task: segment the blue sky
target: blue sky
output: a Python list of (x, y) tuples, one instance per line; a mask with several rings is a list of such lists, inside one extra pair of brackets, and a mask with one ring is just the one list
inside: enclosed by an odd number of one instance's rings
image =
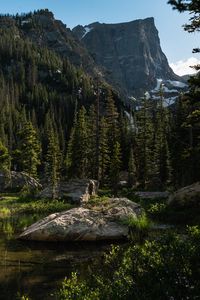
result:
[(159, 32), (161, 42), (161, 46), (170, 63), (173, 63), (173, 68), (184, 66), (188, 60), (191, 62), (193, 57), (200, 58), (192, 53), (192, 48), (199, 46), (198, 42), (200, 37), (197, 33), (193, 34), (189, 34), (183, 30), (182, 25), (188, 21), (188, 14), (180, 14), (176, 11), (173, 11), (170, 5), (167, 5), (167, 0), (86, 0), (4, 0), (0, 5), (0, 13), (10, 13), (12, 14), (31, 11), (42, 8), (47, 8), (53, 12), (56, 18), (61, 20), (71, 28), (79, 24), (84, 25), (97, 21), (107, 23), (116, 23), (130, 21), (141, 18), (154, 17), (156, 26)]

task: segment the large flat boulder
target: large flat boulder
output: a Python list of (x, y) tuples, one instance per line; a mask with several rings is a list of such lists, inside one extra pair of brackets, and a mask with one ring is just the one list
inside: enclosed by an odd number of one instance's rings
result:
[(89, 241), (123, 239), (128, 236), (128, 227), (124, 225), (121, 221), (129, 216), (138, 217), (142, 212), (141, 206), (125, 198), (114, 198), (108, 200), (106, 203), (91, 209), (84, 207), (74, 208), (64, 212), (52, 214), (42, 220), (35, 223), (29, 227), (20, 235), (20, 239), (26, 240), (47, 241)]
[[(58, 198), (66, 199), (67, 200), (74, 204), (80, 204), (89, 200), (91, 196), (96, 195), (98, 186), (98, 182), (94, 180), (88, 179), (76, 179), (65, 182), (61, 182), (58, 186), (57, 191)], [(52, 198), (52, 188), (51, 186), (47, 186), (46, 188), (42, 190), (38, 196), (41, 198)]]
[(170, 195), (168, 202), (168, 204), (177, 207), (196, 207), (200, 208), (200, 182), (197, 182), (193, 184), (182, 188)]

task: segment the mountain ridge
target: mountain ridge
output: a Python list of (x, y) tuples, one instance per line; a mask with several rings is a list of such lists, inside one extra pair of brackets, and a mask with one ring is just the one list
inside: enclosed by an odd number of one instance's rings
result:
[(167, 59), (161, 48), (159, 36), (153, 17), (145, 18), (122, 23), (110, 24), (96, 22), (83, 26), (79, 25), (72, 29), (73, 32), (76, 36), (86, 47), (96, 63), (96, 64), (104, 67), (109, 75), (106, 74), (105, 78), (116, 87), (118, 85), (120, 90), (121, 90), (128, 96), (141, 96), (145, 90), (149, 91), (155, 87), (158, 77), (167, 80), (182, 81), (181, 77), (175, 74), (170, 67)]
[(33, 43), (40, 47), (45, 47), (58, 53), (62, 57), (66, 57), (74, 65), (81, 68), (93, 78), (101, 82), (106, 82), (128, 103), (130, 97), (140, 98), (146, 91), (150, 92), (154, 90), (157, 85), (158, 80), (162, 79), (168, 86), (168, 81), (177, 81), (184, 82), (184, 80), (173, 72), (169, 65), (166, 57), (161, 48), (159, 36), (153, 17), (125, 22), (110, 24), (96, 22), (83, 26), (79, 25), (71, 30), (61, 21), (55, 19), (53, 13), (45, 9), (32, 13), (21, 15), (1, 17), (0, 28), (10, 26), (15, 29), (14, 39), (19, 35), (25, 38), (29, 38)]

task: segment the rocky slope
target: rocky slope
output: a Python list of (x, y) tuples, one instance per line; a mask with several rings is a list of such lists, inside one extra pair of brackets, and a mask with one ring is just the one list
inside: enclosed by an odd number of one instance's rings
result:
[(28, 14), (14, 16), (1, 16), (0, 21), (0, 28), (13, 28), (13, 39), (22, 38), (28, 38), (35, 44), (40, 47), (45, 47), (58, 53), (63, 57), (68, 58), (71, 63), (76, 66), (81, 67), (94, 78), (98, 78), (98, 80), (107, 82), (113, 86), (119, 93), (127, 99), (132, 96), (136, 97), (143, 96), (146, 91), (150, 92), (150, 96), (156, 99), (156, 94), (159, 89), (158, 83), (164, 82), (166, 86), (165, 92), (168, 98), (173, 100), (176, 96), (180, 89), (185, 88), (176, 82), (184, 82), (184, 79), (173, 73), (172, 69), (170, 68), (166, 57), (162, 51), (158, 34), (153, 18), (149, 18), (142, 20), (137, 20), (130, 22), (118, 24), (103, 24), (96, 22), (84, 27), (79, 25), (71, 31), (67, 26), (60, 21), (55, 19), (53, 13), (45, 9)]
[(46, 9), (44, 10), (39, 10), (33, 13), (18, 15), (14, 17), (12, 16), (1, 16), (0, 21), (0, 28), (12, 28), (14, 36), (13, 37), (14, 39), (21, 38), (28, 38), (38, 46), (47, 48), (54, 51), (64, 57), (68, 58), (71, 63), (78, 67), (82, 66), (86, 72), (93, 74), (96, 72), (95, 65), (93, 59), (86, 48), (75, 38), (71, 30), (64, 24), (60, 21), (55, 19), (53, 13)]
[(84, 27), (79, 25), (73, 29), (74, 33), (88, 50), (98, 66), (104, 66), (105, 70), (104, 71), (106, 79), (116, 87), (127, 95), (140, 96), (146, 91), (152, 91), (157, 85), (157, 79), (161, 79), (165, 81), (182, 81), (182, 79), (173, 72), (169, 65), (166, 57), (162, 51), (157, 29), (156, 29), (153, 18), (149, 18), (142, 20), (137, 20), (130, 22), (118, 24), (106, 24), (94, 23)]

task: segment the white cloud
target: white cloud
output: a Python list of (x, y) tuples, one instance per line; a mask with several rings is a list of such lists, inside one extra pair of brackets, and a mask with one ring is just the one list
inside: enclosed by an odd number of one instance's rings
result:
[(181, 60), (174, 63), (170, 63), (170, 67), (172, 68), (175, 73), (181, 76), (187, 74), (193, 74), (197, 72), (193, 69), (194, 68), (189, 67), (195, 65), (200, 64), (200, 60), (196, 58), (192, 57), (185, 60)]

